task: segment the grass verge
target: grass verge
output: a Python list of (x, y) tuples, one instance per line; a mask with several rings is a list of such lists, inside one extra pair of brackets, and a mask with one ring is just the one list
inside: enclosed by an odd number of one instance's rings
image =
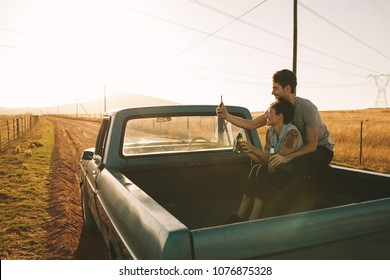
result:
[(52, 123), (44, 118), (40, 118), (38, 124), (21, 138), (12, 143), (8, 149), (0, 154), (0, 225), (0, 259), (45, 259), (46, 254), (46, 250), (45, 246), (47, 238), (45, 227), (50, 218), (47, 212), (49, 195), (49, 191), (47, 186), (51, 160), (51, 156), (54, 145), (54, 128)]

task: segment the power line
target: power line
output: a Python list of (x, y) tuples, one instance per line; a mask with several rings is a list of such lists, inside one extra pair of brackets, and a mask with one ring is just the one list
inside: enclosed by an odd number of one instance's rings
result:
[(383, 56), (388, 59), (390, 59), (390, 56), (378, 50), (362, 40), (358, 38), (349, 32), (339, 26), (323, 16), (306, 5), (301, 2), (299, 2), (299, 5), (308, 11), (321, 19), (325, 22), (332, 26), (346, 35), (353, 39), (362, 44), (373, 51)]
[[(150, 14), (144, 11), (140, 11), (111, 1), (106, 1), (121, 8), (149, 17), (189, 30), (207, 35), (206, 36), (186, 49), (172, 57), (176, 57), (192, 48), (208, 38), (213, 37), (227, 42), (272, 55), (286, 59), (290, 59), (292, 58), (270, 51), (266, 50), (228, 38), (216, 35), (221, 30), (225, 28), (234, 22), (238, 21), (252, 27), (284, 40), (291, 42), (291, 39), (289, 39), (276, 33), (253, 24), (242, 19), (242, 17), (265, 2), (267, 1), (262, 2), (238, 17), (206, 4), (200, 1), (190, 0), (194, 3), (233, 19), (233, 20), (215, 31), (211, 33), (168, 19), (158, 16)], [(250, 83), (260, 85), (261, 83), (213, 77), (202, 75), (180, 73), (172, 71), (165, 71), (165, 72), (178, 75), (197, 77), (203, 79), (221, 80), (244, 83)], [(301, 46), (321, 54), (349, 65), (373, 72), (378, 72), (367, 68), (325, 53), (305, 45), (299, 44)], [(313, 63), (300, 60), (301, 63), (326, 70), (353, 76), (366, 78), (366, 76), (355, 74), (331, 68), (321, 65), (317, 65)], [(339, 86), (343, 87), (352, 86), (365, 86), (363, 85), (319, 85), (322, 87), (332, 87)], [(218, 69), (213, 69), (217, 71), (225, 71)], [(305, 4), (300, 3), (301, 6)], [(318, 16), (322, 17), (319, 13)], [(324, 17), (323, 20), (327, 21)], [(244, 74), (240, 73), (238, 74), (242, 75)]]
[[(204, 80), (223, 81), (245, 84), (251, 84), (259, 86), (268, 86), (271, 84), (268, 82), (260, 82), (247, 80), (243, 80), (228, 78), (218, 77), (214, 76), (197, 74), (166, 70), (161, 70), (162, 72), (181, 76), (190, 77)], [(309, 83), (301, 82), (300, 85), (301, 88), (339, 88), (362, 87), (367, 87), (371, 85), (367, 84), (327, 84)], [(215, 69), (216, 71), (220, 71), (225, 72), (224, 70)], [(255, 75), (247, 75), (250, 76), (255, 76), (255, 79), (259, 77)], [(209, 67), (204, 67), (198, 66), (205, 69)], [(241, 73), (240, 73), (235, 74), (246, 75)], [(263, 78), (269, 78), (268, 76)]]
[(161, 70), (165, 73), (168, 73), (183, 76), (194, 77), (199, 79), (208, 80), (215, 80), (232, 82), (236, 83), (249, 84), (268, 86), (271, 84), (269, 83), (264, 83), (252, 81), (247, 81), (236, 79), (226, 78), (216, 77), (204, 75), (188, 73), (179, 72), (175, 71)]
[[(204, 7), (220, 14), (234, 19), (239, 21), (239, 22), (256, 29), (265, 32), (278, 38), (289, 42), (292, 42), (292, 40), (281, 35), (261, 27), (257, 25), (247, 21), (243, 20), (241, 15), (238, 19), (233, 15), (223, 11), (219, 9), (196, 0), (191, 0), (191, 1)], [(298, 43), (299, 46), (307, 49), (317, 53), (328, 57), (338, 61), (370, 72), (379, 72), (374, 70), (348, 61), (335, 56), (318, 50), (303, 44)], [(213, 34), (210, 34), (207, 38), (211, 36)], [(364, 77), (366, 76), (361, 76)]]
[(186, 67), (190, 67), (204, 69), (219, 72), (230, 74), (239, 75), (254, 78), (264, 78), (269, 79), (270, 77), (261, 76), (257, 74), (246, 73), (235, 71), (228, 70), (219, 68), (202, 65), (194, 64), (179, 62), (175, 62), (171, 61), (170, 63), (175, 64)]
[[(181, 27), (185, 29), (208, 35), (204, 38), (210, 37), (210, 33), (204, 31), (175, 21), (158, 16), (142, 11), (132, 8), (123, 5), (112, 1), (107, 0), (105, 1), (109, 3), (120, 8), (152, 18), (173, 25)], [(268, 54), (286, 59), (291, 59), (290, 57), (266, 50), (247, 44), (231, 39), (217, 35), (213, 32), (214, 33), (213, 37), (223, 41), (238, 45), (247, 48), (260, 52)], [(263, 84), (254, 82), (237, 80), (219, 78), (193, 74), (180, 73), (172, 71), (163, 71), (165, 72), (178, 75), (189, 76), (205, 79), (220, 80), (243, 83), (250, 83), (260, 85), (265, 85)], [(366, 76), (354, 74), (336, 69), (331, 68), (321, 65), (317, 65), (313, 63), (300, 60), (301, 64), (305, 64), (322, 69), (343, 74), (362, 78), (366, 78)], [(239, 17), (235, 17), (216, 8), (212, 9), (214, 10), (223, 13), (226, 15), (242, 22), (242, 19), (240, 19), (244, 14)], [(268, 33), (272, 33), (284, 39), (289, 40), (269, 30)], [(248, 24), (253, 26), (259, 27), (248, 22)], [(265, 1), (261, 3), (257, 5), (262, 5)], [(248, 10), (245, 14), (249, 14)], [(213, 8), (203, 3), (204, 5)], [(250, 10), (252, 10), (257, 7), (255, 7)]]
[(0, 47), (12, 49), (17, 50), (31, 51), (31, 50), (24, 48), (10, 45), (0, 44)]
[[(223, 81), (235, 83), (248, 84), (252, 84), (258, 86), (268, 86), (271, 84), (268, 82), (252, 81), (248, 80), (244, 80), (229, 78), (218, 77), (214, 76), (197, 74), (191, 73), (186, 73), (177, 71), (163, 70), (159, 70), (165, 73), (181, 76), (195, 78), (203, 80), (219, 81)], [(341, 88), (362, 87), (367, 87), (371, 84), (325, 84), (300, 82), (300, 87), (303, 88)], [(201, 66), (195, 65), (183, 64), (186, 66), (191, 66), (195, 67), (204, 68), (221, 72), (225, 72), (233, 74), (244, 75), (244, 76), (253, 77), (257, 79), (260, 77), (259, 75), (228, 71), (219, 69)], [(269, 77), (261, 77), (264, 78), (271, 78)], [(363, 77), (362, 75), (358, 77)], [(178, 63), (181, 64), (183, 63)]]
[[(21, 51), (25, 51), (32, 52), (33, 50), (26, 48), (12, 45), (0, 43), (0, 48), (5, 48), (9, 50), (0, 50), (2, 52), (6, 52), (14, 54), (18, 54), (16, 52), (12, 52), (17, 50)], [(0, 26), (0, 31), (4, 32), (15, 33), (29, 36), (33, 36), (32, 35), (26, 32), (8, 28)]]
[(388, 17), (390, 18), (390, 14), (385, 11), (375, 0), (372, 0), (372, 1), (374, 4), (376, 6)]
[(27, 32), (14, 29), (4, 27), (0, 27), (0, 31), (3, 31), (12, 33), (16, 33), (26, 35), (31, 36), (33, 35)]
[[(227, 70), (218, 68), (201, 65), (197, 65), (188, 63), (176, 62), (171, 61), (170, 63), (180, 65), (186, 67), (190, 67), (204, 69), (213, 71), (242, 76), (250, 78), (255, 78), (257, 81), (259, 78), (266, 79), (271, 79), (267, 76), (261, 76), (257, 74), (245, 73), (234, 71)], [(264, 83), (247, 80), (243, 80), (224, 78), (188, 73), (166, 70), (160, 70), (164, 72), (177, 75), (185, 76), (189, 76), (202, 79), (215, 80), (220, 80), (238, 83), (242, 83), (260, 85), (268, 85), (268, 83)], [(302, 88), (324, 88), (347, 87), (365, 87), (370, 85), (368, 84), (329, 84), (307, 83), (300, 83)], [(340, 71), (337, 72), (348, 75), (352, 75), (352, 74)], [(354, 75), (360, 78), (366, 78), (366, 76), (360, 75)], [(321, 66), (322, 69), (336, 71), (331, 69), (326, 69), (325, 67)]]
[[(140, 14), (144, 16), (152, 18), (173, 25), (192, 31), (207, 35), (210, 35), (210, 33), (181, 23), (158, 16), (142, 11), (132, 8), (126, 6), (112, 1), (106, 0), (105, 1), (113, 5), (128, 11)], [(225, 41), (235, 44), (236, 44), (259, 51), (284, 58), (290, 59), (290, 57), (284, 56), (271, 51), (264, 50), (253, 46), (230, 39), (214, 34), (213, 37)]]
[[(191, 49), (196, 46), (210, 37), (211, 37), (228, 26), (235, 22), (241, 18), (254, 10), (258, 7), (265, 3), (268, 0), (265, 0), (260, 3), (256, 5), (252, 8), (245, 12), (241, 15), (239, 17), (233, 18), (234, 19), (230, 22), (217, 29), (217, 30), (212, 33), (208, 34), (205, 37), (186, 48), (175, 55), (168, 60), (171, 60), (177, 57)], [(209, 6), (200, 1), (194, 0), (189, 0), (196, 4), (207, 7)], [(228, 16), (228, 14), (226, 12), (224, 15)]]
[(209, 34), (207, 32), (200, 30), (196, 28), (185, 25), (172, 20), (168, 19), (155, 15), (133, 8), (131, 8), (127, 6), (113, 1), (107, 0), (102, 0), (112, 5), (125, 10), (142, 15), (151, 18), (167, 23), (173, 25), (181, 27), (185, 29), (205, 34)]
[(353, 66), (357, 68), (371, 72), (378, 72), (378, 71), (368, 68), (352, 62), (346, 60), (335, 56), (321, 51), (313, 48), (306, 45), (298, 44), (298, 45), (303, 47), (307, 49), (322, 55), (333, 59), (340, 62)]
[[(235, 20), (237, 20), (241, 23), (264, 32), (272, 35), (279, 38), (287, 41), (291, 41), (292, 40), (267, 29), (261, 27), (250, 22), (246, 21), (242, 19), (242, 16), (240, 16), (240, 17)], [(198, 2), (202, 3), (202, 6), (208, 9), (218, 13), (227, 17), (235, 19), (237, 17), (233, 15), (214, 7), (203, 3), (199, 1), (191, 1), (198, 4)]]
[(15, 55), (23, 55), (27, 53), (25, 52), (33, 52), (33, 50), (21, 47), (15, 46), (10, 45), (0, 44), (0, 51), (1, 53), (5, 53)]
[(312, 83), (308, 83), (300, 82), (299, 85), (300, 88), (341, 88), (360, 87), (365, 87), (372, 86), (369, 84), (324, 84)]
[[(210, 33), (204, 31), (175, 21), (158, 16), (123, 5), (109, 0), (104, 0), (112, 5), (131, 12), (136, 13), (173, 25), (195, 32), (201, 33), (206, 35), (209, 37)], [(267, 50), (244, 43), (231, 39), (214, 34), (213, 37), (226, 42), (237, 45), (254, 50), (260, 52), (279, 57), (285, 59), (291, 60), (291, 57)], [(365, 78), (366, 76), (354, 74), (323, 66), (324, 65), (317, 65), (313, 63), (300, 60), (301, 63), (304, 64), (334, 72), (342, 73), (343, 74), (352, 76), (363, 77)], [(379, 72), (377, 71), (370, 71), (373, 72)], [(240, 22), (242, 21), (240, 18)]]

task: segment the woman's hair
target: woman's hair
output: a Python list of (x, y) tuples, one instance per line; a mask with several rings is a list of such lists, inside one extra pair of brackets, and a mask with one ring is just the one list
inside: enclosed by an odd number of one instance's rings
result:
[(294, 106), (289, 102), (281, 98), (279, 98), (276, 102), (272, 103), (270, 107), (274, 109), (277, 115), (278, 114), (282, 114), (283, 116), (283, 120), (284, 124), (286, 124), (290, 123), (293, 117), (294, 113)]
[(282, 69), (284, 70), (277, 71), (273, 76), (273, 81), (276, 83), (280, 84), (283, 88), (289, 85), (291, 89), (291, 93), (295, 93), (297, 84), (297, 79), (295, 74), (291, 71), (287, 69)]

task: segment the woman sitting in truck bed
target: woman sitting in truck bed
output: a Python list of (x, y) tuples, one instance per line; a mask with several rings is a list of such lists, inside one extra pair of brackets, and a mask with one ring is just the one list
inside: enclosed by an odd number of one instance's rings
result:
[(266, 134), (266, 144), (264, 150), (260, 150), (247, 142), (241, 142), (241, 151), (245, 153), (256, 162), (249, 174), (247, 183), (245, 187), (241, 204), (236, 214), (231, 215), (225, 223), (231, 223), (257, 219), (261, 218), (264, 201), (271, 201), (293, 178), (292, 167), (291, 162), (274, 170), (269, 170), (268, 163), (272, 146), (276, 154), (287, 155), (303, 146), (303, 141), (300, 133), (296, 126), (290, 123), (294, 113), (294, 105), (280, 98), (278, 101), (271, 104), (267, 116), (267, 124), (269, 127)]

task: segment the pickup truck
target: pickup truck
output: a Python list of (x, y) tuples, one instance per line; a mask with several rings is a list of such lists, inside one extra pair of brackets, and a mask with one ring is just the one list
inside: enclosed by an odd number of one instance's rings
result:
[[(267, 213), (262, 219), (237, 223), (225, 224), (227, 217), (236, 211), (240, 203), (243, 189), (252, 163), (247, 155), (233, 152), (232, 147), (239, 128), (218, 118), (215, 114), (216, 106), (202, 105), (162, 106), (130, 108), (111, 111), (104, 114), (95, 147), (86, 149), (81, 156), (81, 192), (82, 212), (85, 230), (103, 235), (112, 259), (340, 259), (390, 259), (390, 175), (331, 165), (329, 169), (329, 184), (321, 188), (314, 186), (299, 192), (299, 184), (292, 183), (286, 187), (286, 193), (266, 205)], [(256, 130), (246, 130), (243, 134), (244, 139), (261, 149), (261, 142)], [(227, 106), (230, 113), (249, 120), (252, 116), (246, 108)]]

